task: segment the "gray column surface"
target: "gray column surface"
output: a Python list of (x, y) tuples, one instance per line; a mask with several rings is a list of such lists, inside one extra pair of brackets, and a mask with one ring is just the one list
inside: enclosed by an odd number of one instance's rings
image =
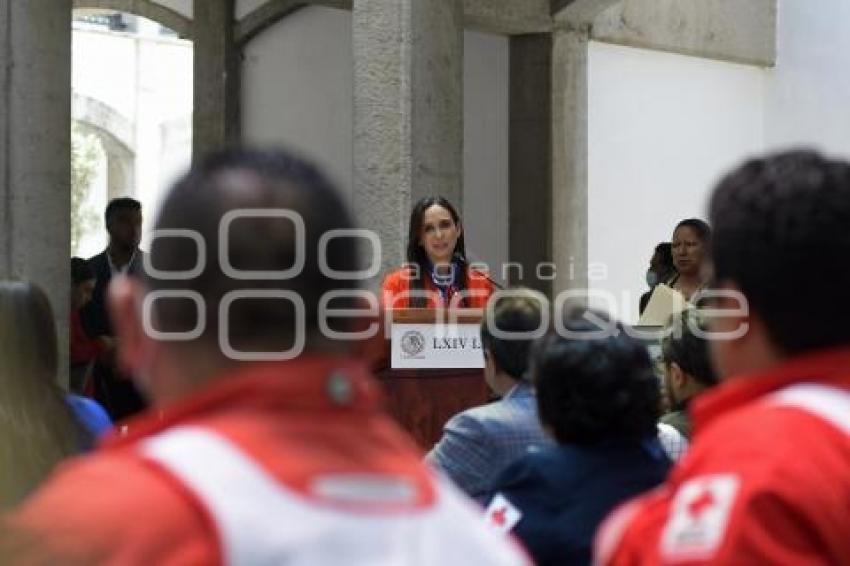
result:
[(383, 248), (382, 268), (386, 270), (403, 262), (411, 204), (425, 195), (441, 194), (462, 210), (463, 102), (462, 87), (463, 41), (463, 20), (462, 3), (452, 0), (355, 0), (353, 8), (354, 95), (354, 189), (353, 200), (359, 224), (379, 233)]
[(557, 275), (553, 287), (554, 293), (572, 289), (586, 289), (588, 282), (588, 195), (587, 94), (588, 90), (587, 67), (587, 52), (588, 32), (583, 30), (558, 30), (553, 34), (552, 71), (552, 244), (553, 260), (557, 266)]
[(240, 134), (240, 78), (239, 52), (234, 39), (234, 0), (204, 0), (194, 2), (193, 22), (194, 60), (193, 158), (238, 141)]
[(44, 288), (52, 304), (58, 332), (60, 353), (60, 383), (67, 384), (68, 326), (70, 279), (70, 132), (71, 78), (71, 0), (1, 0), (0, 5), (0, 278), (29, 279)]
[(601, 41), (647, 49), (659, 50), (706, 58), (763, 66), (774, 66), (776, 58), (777, 0), (749, 0), (745, 2), (738, 0), (624, 0), (599, 15), (593, 22), (592, 39)]
[(552, 68), (552, 40), (550, 34), (513, 35), (510, 39), (510, 99), (509, 121), (510, 125), (509, 176), (509, 261), (523, 266), (521, 276), (512, 268), (510, 284), (530, 287), (547, 294), (551, 293), (552, 259), (552, 155), (551, 150), (552, 128), (552, 104), (551, 90)]

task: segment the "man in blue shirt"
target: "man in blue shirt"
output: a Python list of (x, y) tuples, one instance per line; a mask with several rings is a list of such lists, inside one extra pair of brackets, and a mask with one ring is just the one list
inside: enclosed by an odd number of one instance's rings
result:
[(551, 439), (542, 431), (537, 415), (537, 407), (533, 389), (526, 378), (529, 350), (533, 339), (546, 331), (541, 322), (541, 298), (529, 290), (512, 290), (495, 295), (492, 321), (483, 320), (481, 331), (485, 362), (485, 377), (489, 386), (501, 400), (470, 409), (456, 415), (445, 425), (443, 437), (425, 458), (428, 462), (445, 473), (467, 494), (483, 503), (497, 475), (513, 461), (532, 448), (551, 444)]

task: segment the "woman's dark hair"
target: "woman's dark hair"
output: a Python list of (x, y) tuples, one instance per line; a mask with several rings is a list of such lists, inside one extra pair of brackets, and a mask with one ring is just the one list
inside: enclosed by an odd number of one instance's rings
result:
[(663, 282), (675, 273), (676, 269), (674, 264), (672, 252), (672, 244), (669, 242), (661, 242), (655, 247), (654, 254), (659, 258), (663, 271), (662, 273), (657, 274), (660, 282)]
[[(588, 445), (619, 439), (641, 439), (657, 435), (657, 419), (659, 415), (660, 388), (646, 348), (639, 342), (626, 334), (621, 323), (612, 324), (607, 316), (594, 311), (578, 310), (567, 314), (563, 325), (567, 332), (551, 332), (535, 344), (531, 357), (531, 374), (536, 387), (540, 421), (550, 429), (558, 442)], [(593, 317), (606, 323), (608, 331), (592, 321)]]
[(708, 223), (700, 219), (694, 218), (689, 218), (681, 221), (676, 225), (674, 231), (681, 227), (688, 227), (693, 229), (700, 241), (707, 246), (711, 244), (712, 232)]
[(60, 460), (75, 453), (92, 442), (90, 436), (75, 419), (56, 381), (58, 368), (57, 338), (50, 304), (44, 292), (34, 284), (26, 282), (0, 281), (0, 505), (6, 506), (14, 504), (25, 496), (43, 480)]
[(87, 260), (77, 257), (71, 257), (71, 282), (73, 286), (96, 278), (95, 273)]
[(718, 384), (718, 378), (710, 363), (707, 340), (703, 337), (708, 327), (697, 309), (687, 309), (682, 312), (672, 316), (669, 331), (661, 340), (661, 361), (668, 365), (675, 362), (681, 369), (685, 373), (704, 386), (709, 387)]
[[(427, 276), (429, 260), (426, 252), (419, 243), (424, 214), (432, 206), (437, 205), (447, 210), (450, 214), (455, 224), (460, 226), (460, 217), (454, 206), (445, 198), (441, 196), (429, 196), (421, 199), (413, 206), (410, 217), (406, 259), (409, 264), (414, 264), (418, 266), (410, 279), (409, 287), (411, 291), (420, 291), (424, 289), (423, 278)], [(466, 262), (464, 232), (462, 230), (454, 248), (454, 257), (459, 271), (457, 282), (460, 289), (466, 289)], [(427, 297), (413, 294), (410, 298), (410, 308), (421, 308), (427, 306)]]
[(491, 327), (505, 333), (530, 333), (540, 328), (542, 320), (541, 302), (531, 294), (518, 294), (519, 289), (513, 289), (510, 295), (503, 296), (495, 295), (494, 315), (492, 321), (486, 318), (481, 322), (481, 337), (483, 350), (491, 353), (498, 368), (517, 381), (525, 381), (529, 355), (534, 339), (498, 338), (493, 336)]

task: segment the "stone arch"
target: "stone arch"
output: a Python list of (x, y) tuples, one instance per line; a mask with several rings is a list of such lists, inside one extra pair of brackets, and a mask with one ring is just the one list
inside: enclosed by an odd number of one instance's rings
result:
[(118, 196), (131, 195), (135, 192), (135, 128), (129, 120), (105, 103), (83, 95), (72, 93), (72, 120), (77, 123), (82, 132), (95, 135), (103, 146), (107, 159), (107, 191), (109, 200)]
[(237, 45), (244, 46), (255, 37), (278, 22), (300, 9), (311, 5), (350, 10), (352, 9), (352, 0), (269, 0), (246, 15), (236, 23), (234, 37)]
[(150, 0), (73, 0), (73, 9), (105, 9), (128, 13), (143, 17), (156, 22), (174, 31), (180, 38), (192, 40), (192, 20), (172, 9)]

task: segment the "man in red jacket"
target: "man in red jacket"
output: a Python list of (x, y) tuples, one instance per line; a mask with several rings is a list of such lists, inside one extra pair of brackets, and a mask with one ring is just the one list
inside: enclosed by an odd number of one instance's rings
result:
[(736, 311), (733, 297), (717, 301), (727, 311), (713, 320), (712, 355), (725, 383), (697, 401), (692, 409), (695, 435), (691, 450), (662, 487), (617, 509), (598, 532), (596, 561), (601, 564), (633, 565), (672, 564), (850, 564), (850, 302), (846, 296), (850, 288), (850, 165), (806, 151), (792, 151), (747, 162), (722, 180), (711, 199), (710, 212), (714, 232), (713, 253), (715, 277), (720, 290), (743, 294), (750, 307)]
[(128, 434), (108, 440), (95, 455), (65, 464), (44, 487), (3, 521), (0, 554), (4, 563), (122, 564), (527, 564), (527, 559), (517, 546), (486, 528), (479, 511), (451, 485), (428, 470), (413, 444), (380, 409), (380, 394), (362, 363), (348, 355), (348, 344), (326, 336), (321, 320), (338, 332), (346, 331), (344, 313), (356, 306), (356, 280), (334, 276), (359, 270), (350, 218), (336, 192), (314, 167), (285, 153), (232, 150), (206, 158), (175, 186), (162, 206), (142, 281), (118, 277), (111, 290), (112, 319), (121, 343), (121, 358), (155, 403), (155, 409), (128, 423)]

